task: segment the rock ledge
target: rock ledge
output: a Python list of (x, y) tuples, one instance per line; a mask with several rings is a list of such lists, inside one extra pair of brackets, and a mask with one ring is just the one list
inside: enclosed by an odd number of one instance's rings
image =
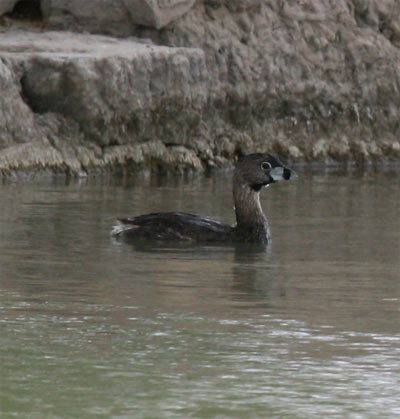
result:
[[(366, 2), (355, 0), (289, 0), (284, 2), (277, 0), (136, 0), (83, 2), (76, 0), (34, 0), (30, 1), (0, 0), (0, 34), (0, 173), (5, 175), (21, 171), (52, 171), (84, 173), (116, 169), (198, 170), (225, 165), (239, 155), (257, 150), (271, 150), (295, 161), (317, 161), (329, 164), (340, 161), (376, 162), (400, 159), (400, 3), (395, 0), (373, 0)], [(29, 3), (33, 13), (24, 8)]]

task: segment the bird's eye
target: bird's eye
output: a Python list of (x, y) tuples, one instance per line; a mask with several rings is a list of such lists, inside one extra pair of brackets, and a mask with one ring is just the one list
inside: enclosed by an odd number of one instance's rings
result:
[(267, 170), (271, 169), (272, 165), (268, 162), (266, 161), (261, 163), (261, 167), (263, 170)]

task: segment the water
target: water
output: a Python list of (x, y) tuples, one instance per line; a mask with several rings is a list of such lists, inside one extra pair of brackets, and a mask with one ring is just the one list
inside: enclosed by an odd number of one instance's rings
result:
[(206, 214), (229, 222), (233, 220), (229, 174), (189, 179), (149, 180), (97, 179), (77, 182), (53, 181), (30, 183), (6, 182), (0, 185), (0, 417), (59, 418), (365, 418), (400, 417), (399, 392), (400, 370), (400, 172), (326, 174), (301, 172), (298, 180), (272, 186), (263, 193), (263, 204), (271, 225), (273, 243), (269, 251), (259, 253), (227, 247), (135, 248), (114, 242), (108, 235), (115, 216), (158, 210), (178, 210)]

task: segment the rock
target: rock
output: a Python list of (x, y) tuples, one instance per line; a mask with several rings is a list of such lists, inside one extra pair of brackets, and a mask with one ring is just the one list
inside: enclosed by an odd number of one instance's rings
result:
[[(82, 173), (119, 167), (134, 169), (200, 170), (226, 164), (242, 154), (265, 150), (274, 151), (289, 159), (326, 162), (355, 160), (362, 162), (399, 159), (400, 117), (400, 31), (399, 27), (400, 3), (396, 0), (287, 0), (199, 0), (195, 2), (118, 2), (94, 0), (90, 2), (43, 0), (40, 4), (45, 19), (34, 27), (8, 19), (8, 27), (0, 27), (0, 82), (2, 94), (0, 98), (0, 172), (6, 173), (17, 170), (57, 170)], [(155, 13), (170, 11), (179, 6), (186, 11), (159, 31), (159, 23), (143, 26), (150, 6)], [(106, 36), (50, 31), (54, 27), (117, 34), (127, 38), (119, 39)], [(121, 13), (122, 4), (141, 14), (141, 25), (135, 25), (130, 12)]]
[(196, 0), (124, 0), (123, 2), (133, 24), (148, 26), (159, 29), (180, 17), (190, 10)]
[[(163, 32), (147, 30), (140, 33), (156, 43), (179, 46), (194, 46), (205, 51), (208, 69), (213, 76), (209, 87), (214, 103), (223, 104), (218, 114), (236, 135), (242, 130), (253, 138), (253, 150), (266, 146), (299, 158), (325, 161), (327, 157), (339, 160), (358, 158), (355, 154), (360, 153), (368, 159), (393, 158), (395, 153), (377, 152), (376, 148), (383, 150), (386, 142), (394, 143), (400, 134), (399, 118), (400, 54), (400, 33), (399, 29), (400, 3), (395, 0), (372, 0), (367, 2), (356, 0), (331, 2), (327, 0), (271, 1), (248, 0), (244, 2), (221, 0), (205, 0), (202, 5), (198, 4), (185, 16)], [(353, 146), (360, 138), (375, 146), (365, 148)], [(339, 140), (345, 133), (350, 143), (343, 146)], [(212, 126), (222, 126), (220, 121)]]
[(120, 35), (132, 33), (132, 25), (139, 25), (152, 27), (158, 29), (163, 27), (185, 14), (193, 5), (196, 0), (123, 0), (119, 1), (99, 0), (82, 1), (80, 0), (44, 0), (41, 5), (43, 13), (53, 27), (65, 28), (67, 26), (72, 25), (90, 30), (94, 32)]
[[(62, 166), (66, 170), (77, 172), (93, 167), (103, 167), (114, 164), (110, 156), (115, 156), (117, 165), (123, 151), (125, 161), (131, 159), (130, 154), (138, 144), (161, 138), (166, 142), (185, 144), (191, 141), (191, 127), (198, 123), (199, 113), (205, 106), (207, 98), (207, 75), (203, 51), (195, 49), (162, 47), (100, 36), (53, 32), (43, 34), (14, 32), (5, 34), (1, 39), (0, 82), (4, 93), (0, 98), (0, 171), (4, 172), (21, 167), (41, 168)], [(160, 158), (169, 166), (175, 160), (177, 171), (187, 166), (200, 168), (198, 157), (189, 157), (179, 148), (155, 155), (153, 150), (141, 147), (143, 158), (139, 163), (148, 164), (150, 158), (155, 165)], [(108, 149), (120, 146), (119, 153), (108, 153)], [(36, 145), (39, 155), (33, 153)], [(28, 150), (33, 154), (28, 158)]]
[(8, 13), (12, 11), (14, 9), (15, 5), (18, 1), (19, 0), (0, 0), (0, 16), (6, 13)]

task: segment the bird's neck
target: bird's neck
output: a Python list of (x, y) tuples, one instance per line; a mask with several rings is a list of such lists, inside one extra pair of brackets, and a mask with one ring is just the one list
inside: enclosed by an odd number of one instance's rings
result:
[(260, 202), (260, 193), (248, 185), (238, 182), (234, 182), (233, 193), (237, 225), (239, 227), (245, 227), (249, 228), (256, 227), (267, 227), (267, 220), (263, 212)]

